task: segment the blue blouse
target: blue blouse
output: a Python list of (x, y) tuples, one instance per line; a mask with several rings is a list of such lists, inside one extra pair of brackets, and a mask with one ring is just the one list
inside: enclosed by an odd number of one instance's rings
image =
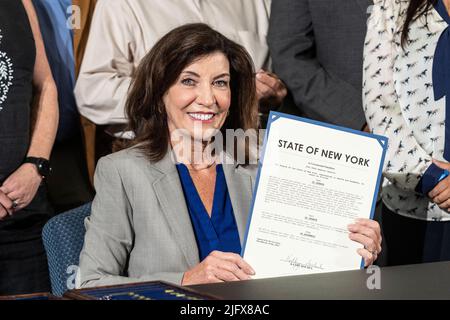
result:
[(212, 251), (216, 250), (224, 252), (241, 253), (241, 245), (230, 197), (228, 191), (222, 165), (217, 165), (216, 170), (216, 179), (213, 203), (211, 218), (201, 200), (187, 168), (184, 164), (178, 164), (177, 168), (180, 178), (187, 206), (196, 238), (199, 254), (200, 261), (203, 261)]

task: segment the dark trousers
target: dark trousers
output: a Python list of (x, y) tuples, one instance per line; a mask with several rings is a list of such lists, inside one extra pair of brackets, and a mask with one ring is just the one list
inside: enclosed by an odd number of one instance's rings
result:
[(38, 236), (34, 239), (28, 239), (23, 241), (7, 244), (0, 244), (0, 295), (10, 295), (34, 293), (51, 291), (48, 268), (46, 253), (43, 246), (41, 237)]
[(391, 211), (383, 204), (382, 215), (382, 227), (384, 235), (383, 247), (387, 247), (386, 254), (386, 261), (389, 266), (432, 262), (445, 261), (450, 261), (450, 222), (428, 221), (420, 220), (401, 216)]
[(48, 219), (53, 216), (53, 211), (47, 199), (47, 190), (44, 184), (39, 189), (35, 197), (28, 207), (22, 210), (17, 212), (12, 216), (0, 221), (0, 295), (7, 295), (24, 294), (50, 291), (50, 285), (48, 267), (46, 255), (42, 242), (42, 229)]
[(47, 181), (49, 195), (49, 199), (55, 211), (55, 212), (60, 213), (78, 207), (88, 202), (92, 201), (94, 195), (94, 191), (90, 183), (88, 173), (84, 149), (82, 139), (80, 134), (76, 134), (75, 136), (63, 142), (57, 142), (53, 148), (51, 158), (52, 173)]

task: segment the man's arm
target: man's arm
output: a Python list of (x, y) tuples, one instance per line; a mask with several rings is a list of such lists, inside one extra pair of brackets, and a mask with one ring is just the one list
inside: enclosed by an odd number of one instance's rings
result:
[[(271, 15), (268, 39), (274, 70), (287, 85), (293, 96), (296, 106), (301, 109), (305, 116), (318, 120), (330, 122), (359, 130), (365, 125), (361, 121), (363, 117), (361, 97), (361, 93), (351, 85), (324, 69), (316, 58), (314, 33), (308, 0), (277, 0), (272, 2)], [(348, 110), (355, 110), (349, 114)]]
[(81, 68), (75, 88), (75, 95), (80, 113), (88, 119), (98, 125), (115, 124), (122, 124), (127, 122), (125, 117), (124, 108), (130, 83), (135, 67), (135, 51), (137, 45), (143, 45), (143, 43), (135, 43), (134, 37), (140, 28), (133, 21), (133, 14), (125, 1), (100, 0), (97, 3), (91, 25), (89, 37)]

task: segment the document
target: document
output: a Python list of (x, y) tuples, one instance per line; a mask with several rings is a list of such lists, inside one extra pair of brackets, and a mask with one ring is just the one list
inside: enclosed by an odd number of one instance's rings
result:
[(364, 267), (362, 259), (357, 253), (361, 245), (349, 239), (347, 226), (359, 218), (372, 218), (376, 204), (377, 193), (387, 146), (387, 138), (279, 113), (271, 111), (264, 143), (243, 250), (243, 257), (256, 271), (256, 278), (261, 278), (351, 270)]

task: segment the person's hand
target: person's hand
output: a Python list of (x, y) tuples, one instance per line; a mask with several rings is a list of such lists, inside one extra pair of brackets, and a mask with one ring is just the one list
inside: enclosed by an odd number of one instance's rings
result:
[(0, 192), (6, 195), (12, 202), (12, 210), (17, 211), (22, 209), (28, 206), (35, 196), (40, 185), (42, 180), (41, 176), (37, 170), (36, 165), (27, 163), (17, 169), (13, 174), (9, 176), (0, 188)]
[(367, 133), (371, 133), (371, 131), (367, 123), (364, 125), (364, 126), (362, 131)]
[(287, 89), (283, 82), (274, 74), (261, 70), (256, 73), (256, 85), (257, 95), (260, 105), (261, 112), (268, 112), (270, 109), (270, 107), (276, 107), (280, 106), (287, 94)]
[[(449, 211), (450, 205), (450, 175), (437, 184), (429, 193), (428, 195), (431, 200), (438, 205), (441, 209)], [(450, 163), (440, 161), (433, 159), (433, 163), (440, 168), (446, 170), (450, 171)]]
[(13, 213), (12, 206), (13, 208), (13, 203), (1, 190), (0, 193), (0, 220), (4, 219), (4, 218)]
[(377, 259), (378, 255), (381, 251), (381, 242), (382, 244), (381, 230), (378, 222), (368, 219), (357, 219), (354, 224), (349, 225), (348, 229), (350, 232), (349, 237), (350, 239), (363, 245), (365, 247), (358, 249), (357, 253), (364, 258), (365, 264), (366, 267), (372, 264)]
[(193, 268), (185, 272), (182, 282), (182, 285), (188, 285), (220, 282), (229, 281), (249, 280), (255, 273), (248, 263), (243, 260), (242, 257), (237, 254), (231, 253), (226, 253), (218, 251), (213, 251), (203, 261)]

